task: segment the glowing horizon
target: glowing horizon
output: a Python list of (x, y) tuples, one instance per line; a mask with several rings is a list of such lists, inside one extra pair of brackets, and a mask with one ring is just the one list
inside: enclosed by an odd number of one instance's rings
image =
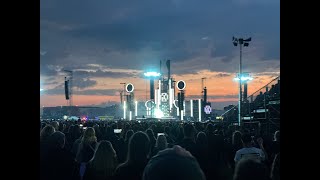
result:
[[(126, 80), (122, 80), (109, 78), (97, 78), (97, 85), (93, 86), (93, 87), (80, 90), (74, 90), (73, 101), (75, 105), (85, 106), (104, 105), (109, 102), (114, 103), (120, 103), (120, 96), (119, 92), (123, 89), (123, 86), (118, 83), (121, 82), (131, 82), (135, 87), (134, 93), (136, 101), (145, 101), (149, 99), (149, 81), (142, 78), (127, 78)], [(206, 81), (205, 86), (207, 87), (208, 97), (209, 102), (219, 103), (230, 102), (234, 102), (235, 105), (238, 100), (238, 82), (232, 81), (232, 72), (229, 76), (223, 77), (214, 77), (220, 72), (203, 72), (208, 78)], [(201, 79), (202, 75), (197, 75), (187, 74), (180, 76), (174, 76), (175, 79), (184, 79), (187, 85), (185, 97), (187, 101), (191, 99), (195, 100), (201, 97)], [(40, 98), (40, 102), (41, 106), (56, 106), (67, 105), (67, 101), (65, 99), (64, 90), (61, 86), (61, 94), (42, 94)], [(248, 95), (250, 95), (267, 84), (276, 77), (272, 77), (263, 75), (256, 75), (253, 81), (248, 84)], [(76, 94), (79, 93), (89, 91), (97, 91), (99, 90), (104, 91), (113, 90), (116, 89), (120, 90), (115, 92), (108, 95), (98, 94), (92, 95)], [(110, 85), (107, 89), (101, 90), (107, 81)], [(46, 92), (50, 92), (50, 88), (49, 86), (45, 88), (48, 89)], [(157, 84), (155, 87), (157, 88)]]

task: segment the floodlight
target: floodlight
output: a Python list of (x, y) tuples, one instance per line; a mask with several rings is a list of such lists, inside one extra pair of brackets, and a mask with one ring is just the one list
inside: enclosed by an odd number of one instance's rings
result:
[(147, 72), (143, 74), (145, 75), (143, 76), (150, 77), (158, 77), (162, 74), (155, 72)]

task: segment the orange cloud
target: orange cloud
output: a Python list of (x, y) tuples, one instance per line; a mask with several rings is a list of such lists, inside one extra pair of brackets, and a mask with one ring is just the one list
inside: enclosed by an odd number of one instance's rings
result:
[[(189, 99), (188, 96), (200, 96), (202, 91), (201, 86), (201, 78), (206, 77), (204, 85), (208, 88), (208, 96), (219, 96), (219, 98), (207, 99), (212, 102), (217, 102), (236, 101), (239, 99), (229, 96), (238, 94), (238, 82), (232, 81), (236, 74), (232, 73), (213, 72), (207, 71), (202, 71), (196, 74), (186, 74), (178, 76), (174, 74), (173, 78), (177, 81), (180, 80), (184, 80), (186, 83), (186, 99)], [(121, 79), (113, 78), (91, 78), (97, 81), (97, 85), (93, 87), (87, 88), (83, 90), (112, 89), (116, 89), (123, 90), (123, 85), (119, 84), (123, 82), (129, 83), (133, 83), (135, 87), (135, 99), (139, 100), (144, 101), (149, 97), (149, 81), (145, 79), (132, 77), (132, 78)], [(110, 101), (120, 102), (120, 97), (118, 93), (114, 96), (92, 95), (79, 95), (75, 94), (73, 97), (74, 105), (91, 105), (104, 103)], [(268, 83), (275, 78), (267, 75), (253, 75), (254, 79), (248, 84), (248, 95), (250, 95)], [(64, 95), (47, 95), (45, 93), (41, 95), (40, 102), (41, 106), (54, 106), (67, 105)], [(157, 87), (157, 81), (155, 81), (155, 87)]]

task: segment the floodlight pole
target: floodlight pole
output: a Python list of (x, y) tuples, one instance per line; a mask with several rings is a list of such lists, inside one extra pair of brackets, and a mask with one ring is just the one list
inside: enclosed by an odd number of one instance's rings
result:
[(251, 41), (251, 37), (247, 39), (239, 38), (237, 38), (233, 37), (233, 42), (234, 46), (237, 46), (239, 43), (240, 49), (240, 55), (239, 72), (238, 76), (239, 82), (239, 94), (238, 111), (238, 125), (241, 126), (241, 112), (242, 106), (241, 108), (242, 102), (242, 70), (242, 46), (248, 46), (250, 41)]

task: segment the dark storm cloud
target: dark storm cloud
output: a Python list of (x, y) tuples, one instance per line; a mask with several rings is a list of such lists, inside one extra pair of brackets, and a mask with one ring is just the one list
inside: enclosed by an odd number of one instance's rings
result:
[[(73, 91), (73, 95), (99, 95), (112, 96), (116, 95), (117, 90), (103, 89), (99, 89), (95, 90), (89, 90), (77, 91)], [(64, 89), (60, 88), (58, 89), (51, 89), (46, 91), (45, 93), (49, 95), (64, 95), (65, 93)]]
[(81, 89), (89, 87), (91, 87), (97, 84), (97, 81), (89, 79), (90, 78), (83, 78), (77, 77), (73, 79), (73, 87), (79, 88)]
[[(89, 78), (85, 78), (77, 76), (73, 76), (72, 85), (72, 87), (82, 89), (94, 86), (98, 83), (96, 82), (98, 81), (92, 80)], [(60, 90), (63, 90), (64, 93), (64, 87), (65, 89), (64, 85), (65, 87), (64, 80), (61, 84), (61, 82), (57, 83), (59, 82), (54, 83), (57, 84), (55, 88), (51, 89), (51, 91), (48, 90), (50, 92), (49, 94), (52, 92), (50, 91), (55, 92), (53, 93), (57, 92), (60, 92)], [(55, 84), (53, 83), (52, 83), (50, 84)]]
[(134, 73), (119, 72), (115, 72), (107, 71), (98, 70), (96, 71), (75, 71), (74, 74), (75, 76), (84, 77), (99, 77), (114, 78), (118, 78), (131, 77), (136, 74)]
[(58, 74), (57, 70), (53, 67), (47, 64), (43, 63), (40, 62), (40, 75), (49, 76), (54, 76)]
[(116, 94), (118, 90), (112, 89), (95, 89), (93, 90), (88, 90), (80, 91), (76, 91), (76, 94), (81, 95), (102, 95), (111, 96), (118, 95)]
[(249, 0), (219, 1), (211, 1), (207, 0), (199, 2), (188, 0), (166, 0), (160, 1), (152, 0), (132, 1), (126, 0), (122, 1), (112, 0), (106, 1), (94, 0), (90, 1), (82, 0), (55, 1), (45, 0), (41, 2), (41, 50), (48, 52), (41, 58), (45, 64), (68, 66), (77, 65), (84, 66), (91, 63), (107, 65), (112, 68), (125, 68), (142, 69), (147, 64), (155, 64), (161, 59), (169, 58), (178, 63), (183, 63), (198, 57), (202, 58), (192, 62), (187, 70), (193, 73), (203, 69), (208, 69), (207, 59), (220, 63), (225, 63), (226, 65), (212, 66), (217, 71), (224, 71), (232, 61), (233, 57), (238, 55), (233, 52), (238, 49), (232, 45), (231, 36), (244, 37), (251, 36), (253, 40), (249, 47), (255, 48), (257, 42), (262, 42), (261, 54), (249, 61), (258, 61), (267, 60), (272, 61), (279, 59), (279, 36), (280, 22), (278, 1), (253, 1)]
[(47, 82), (43, 82), (40, 84), (45, 85), (54, 85), (59, 83), (56, 81), (45, 81)]
[(231, 74), (224, 73), (220, 73), (214, 76), (217, 77), (219, 78), (231, 76)]
[[(238, 95), (210, 95), (212, 96), (207, 96), (208, 99), (222, 99), (226, 98), (224, 99), (234, 98), (238, 98)], [(188, 98), (193, 99), (197, 99), (203, 97), (200, 95), (189, 95)]]
[(65, 94), (64, 83), (59, 83), (61, 84), (56, 85), (54, 88), (45, 90), (44, 93), (47, 95), (58, 95)]
[[(104, 95), (111, 96), (116, 95), (116, 94), (118, 90), (114, 89), (93, 89), (81, 90), (83, 88), (92, 86), (92, 80), (81, 80), (83, 81), (79, 84), (78, 82), (77, 86), (74, 86), (73, 93), (75, 95)], [(51, 89), (46, 90), (44, 93), (48, 95), (64, 95), (65, 93), (64, 84), (60, 84), (55, 87)], [(80, 90), (79, 88), (79, 86), (81, 86)]]

